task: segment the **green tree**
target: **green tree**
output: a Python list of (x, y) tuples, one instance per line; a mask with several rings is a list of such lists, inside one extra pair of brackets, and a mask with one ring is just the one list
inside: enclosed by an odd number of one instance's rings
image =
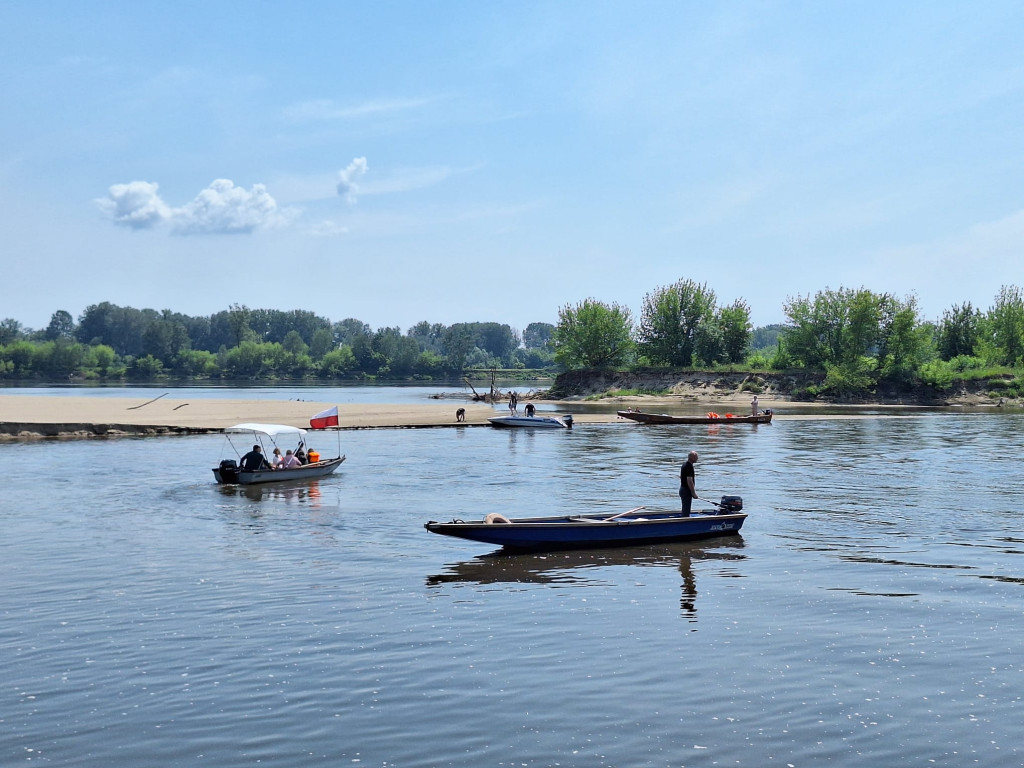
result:
[(947, 361), (959, 356), (971, 356), (975, 354), (975, 349), (982, 337), (983, 314), (974, 308), (969, 301), (961, 305), (955, 305), (950, 309), (945, 311), (939, 325), (937, 344), (940, 357)]
[(878, 351), (879, 370), (882, 378), (897, 383), (908, 384), (920, 379), (920, 372), (923, 366), (936, 355), (932, 327), (920, 320), (917, 299), (911, 296), (903, 302), (888, 296), (882, 303), (884, 319)]
[(228, 312), (228, 320), (235, 347), (240, 346), (243, 341), (253, 338), (255, 334), (250, 325), (251, 310), (246, 305), (232, 304)]
[(308, 348), (301, 335), (297, 330), (290, 330), (284, 337), (281, 343), (283, 348), (287, 351), (293, 354), (307, 354)]
[(1008, 365), (1019, 365), (1024, 357), (1024, 298), (1019, 287), (1003, 285), (997, 295), (995, 304), (988, 314), (988, 325), (991, 335), (991, 341), (1001, 354), (1001, 362)]
[(723, 350), (728, 363), (741, 363), (746, 359), (750, 346), (752, 331), (752, 325), (750, 321), (750, 307), (743, 299), (737, 299), (733, 304), (718, 310), (718, 324), (722, 334)]
[(36, 371), (57, 378), (65, 378), (77, 372), (85, 359), (85, 347), (77, 342), (62, 336), (53, 341), (48, 341), (34, 347), (33, 366)]
[(637, 335), (639, 352), (653, 364), (688, 367), (693, 364), (695, 351), (700, 343), (703, 356), (708, 355), (715, 356), (716, 343), (714, 321), (716, 297), (712, 290), (691, 280), (680, 280), (672, 286), (658, 288), (645, 296)]
[(72, 316), (66, 310), (59, 310), (52, 314), (51, 320), (45, 332), (45, 338), (50, 341), (54, 341), (58, 339), (73, 339), (75, 334), (75, 325)]
[(837, 291), (829, 290), (818, 292), (813, 300), (809, 297), (790, 298), (784, 307), (788, 322), (782, 338), (786, 354), (794, 364), (823, 371), (828, 366), (851, 366), (859, 371), (858, 359), (871, 352), (881, 340), (882, 306), (887, 297), (864, 290), (841, 289)]
[(0, 346), (10, 344), (22, 338), (23, 332), (22, 324), (13, 318), (7, 318), (0, 322)]
[(442, 342), (442, 349), (447, 359), (450, 370), (455, 373), (461, 373), (464, 369), (467, 358), (474, 347), (472, 331), (467, 324), (454, 324), (445, 331)]
[(110, 346), (101, 344), (90, 347), (91, 359), (92, 364), (101, 377), (107, 377), (116, 362), (116, 353)]
[(163, 375), (164, 367), (162, 362), (157, 358), (151, 355), (146, 355), (142, 357), (135, 358), (129, 366), (127, 373), (130, 378), (143, 381), (156, 379)]
[(589, 298), (574, 306), (565, 305), (559, 312), (559, 322), (553, 334), (556, 361), (568, 368), (595, 368), (621, 365), (629, 360), (634, 351), (632, 314), (629, 309), (615, 304), (608, 304)]
[(357, 369), (357, 363), (350, 346), (342, 346), (326, 353), (320, 361), (319, 373), (321, 377), (335, 379), (345, 378)]
[(534, 322), (529, 324), (523, 332), (522, 337), (524, 347), (529, 350), (544, 350), (551, 352), (551, 342), (555, 327), (553, 324), (541, 322)]
[(319, 361), (329, 352), (335, 348), (334, 336), (332, 332), (329, 328), (319, 328), (314, 333), (309, 348), (309, 352), (313, 359)]
[(336, 345), (347, 345), (351, 346), (354, 338), (358, 336), (371, 336), (373, 332), (369, 325), (355, 318), (347, 318), (332, 325)]
[(26, 340), (21, 339), (0, 348), (0, 358), (7, 362), (6, 371), (9, 378), (20, 379), (28, 379), (35, 373), (36, 345)]
[(426, 321), (421, 321), (407, 330), (407, 336), (416, 340), (421, 350), (437, 353), (441, 353), (443, 346), (443, 339), (446, 328), (443, 324), (437, 323), (432, 324)]

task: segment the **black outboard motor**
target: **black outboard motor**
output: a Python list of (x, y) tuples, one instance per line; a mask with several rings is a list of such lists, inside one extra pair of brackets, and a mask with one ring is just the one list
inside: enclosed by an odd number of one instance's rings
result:
[(573, 418), (571, 414), (566, 414), (563, 416), (563, 420), (569, 429), (571, 429), (573, 425)]
[(232, 459), (225, 459), (220, 462), (219, 470), (223, 483), (235, 483), (238, 479), (238, 466), (236, 461)]
[(742, 498), (739, 496), (726, 495), (721, 497), (720, 508), (720, 514), (731, 514), (740, 512), (743, 508)]

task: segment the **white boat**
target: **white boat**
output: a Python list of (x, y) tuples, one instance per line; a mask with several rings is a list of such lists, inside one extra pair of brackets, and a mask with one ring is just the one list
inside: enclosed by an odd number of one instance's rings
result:
[(542, 416), (538, 415), (528, 416), (513, 415), (488, 418), (491, 425), (496, 427), (509, 428), (572, 429), (573, 419), (571, 413), (563, 416)]
[[(212, 470), (218, 483), (248, 485), (276, 482), (291, 481), (322, 477), (333, 473), (347, 457), (340, 455), (290, 469), (264, 469), (253, 471), (242, 471), (235, 459), (223, 460)], [(254, 439), (269, 462), (273, 447), (279, 447), (278, 442), (287, 443), (283, 449), (306, 446), (306, 429), (278, 424), (244, 423), (225, 428), (228, 441), (240, 458), (242, 454), (231, 442), (231, 435), (245, 434), (249, 436), (245, 441), (251, 446)]]

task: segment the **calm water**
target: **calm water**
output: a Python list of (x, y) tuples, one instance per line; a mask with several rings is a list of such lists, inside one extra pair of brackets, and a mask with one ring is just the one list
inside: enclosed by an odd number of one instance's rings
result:
[[(222, 455), (224, 439), (216, 436), (0, 444), (0, 765), (105, 766), (808, 766), (1020, 766), (1024, 760), (1024, 500), (1024, 415), (922, 415), (917, 417), (785, 422), (765, 427), (645, 427), (631, 424), (583, 425), (571, 432), (529, 434), (485, 428), (343, 432), (347, 461), (336, 475), (319, 483), (244, 492), (214, 486), (210, 469)], [(494, 557), (490, 547), (427, 534), (422, 523), (498, 511), (513, 515), (674, 506), (679, 462), (690, 447), (699, 450), (698, 491), (742, 494), (749, 516), (741, 537), (707, 543), (563, 554)]]

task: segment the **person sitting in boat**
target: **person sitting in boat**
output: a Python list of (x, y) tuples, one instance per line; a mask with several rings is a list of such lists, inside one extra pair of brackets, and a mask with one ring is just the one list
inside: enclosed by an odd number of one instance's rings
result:
[(242, 471), (257, 471), (263, 469), (271, 469), (271, 466), (261, 452), (261, 448), (258, 444), (253, 446), (253, 449), (241, 458), (239, 469)]
[(320, 462), (320, 454), (316, 451), (314, 449), (310, 448), (307, 453), (307, 457), (308, 463), (313, 464)]
[(302, 443), (300, 445), (294, 454), (300, 463), (304, 464), (308, 463), (308, 458), (306, 453), (303, 448)]
[(281, 464), (281, 469), (289, 469), (301, 467), (302, 463), (292, 451), (291, 449), (288, 449)]
[(279, 448), (275, 447), (273, 451), (273, 459), (271, 463), (274, 469), (278, 469), (280, 468), (284, 458)]

